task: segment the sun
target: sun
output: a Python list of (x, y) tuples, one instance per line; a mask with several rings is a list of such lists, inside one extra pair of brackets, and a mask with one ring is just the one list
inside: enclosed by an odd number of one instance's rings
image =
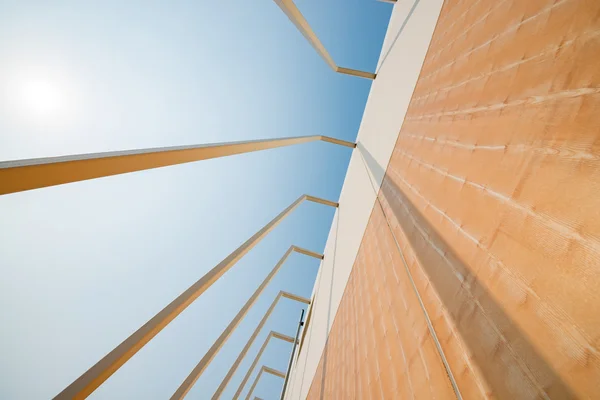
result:
[(74, 122), (81, 110), (81, 98), (77, 95), (80, 91), (75, 74), (62, 68), (51, 66), (46, 67), (38, 66), (14, 65), (6, 73), (0, 76), (0, 106), (4, 103), (12, 118), (19, 126), (35, 128), (64, 128)]
[(20, 95), (21, 108), (31, 116), (42, 117), (56, 117), (64, 111), (65, 105), (65, 95), (64, 90), (57, 82), (47, 79), (30, 78), (21, 82)]

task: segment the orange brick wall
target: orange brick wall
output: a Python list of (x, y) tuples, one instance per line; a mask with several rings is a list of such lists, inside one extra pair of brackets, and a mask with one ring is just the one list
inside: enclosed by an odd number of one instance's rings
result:
[[(456, 390), (465, 398), (600, 398), (600, 0), (446, 0), (442, 12), (336, 318), (309, 393), (311, 399), (453, 398)], [(372, 169), (382, 168), (364, 151), (365, 166)]]

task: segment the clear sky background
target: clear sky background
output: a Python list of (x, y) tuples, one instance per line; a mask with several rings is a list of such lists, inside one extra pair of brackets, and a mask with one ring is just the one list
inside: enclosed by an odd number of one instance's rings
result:
[[(192, 1), (0, 1), (0, 161), (70, 154), (277, 137), (323, 134), (354, 142), (370, 86), (368, 80), (333, 73), (272, 0)], [(0, 399), (50, 399), (166, 305), (299, 196), (305, 193), (337, 201), (352, 150), (318, 142), (309, 144), (111, 177), (0, 197)], [(294, 244), (322, 253), (335, 211), (329, 207), (306, 202), (93, 394), (94, 399), (166, 399), (176, 389), (290, 245)], [(297, 0), (297, 4), (339, 66), (375, 71), (392, 6), (372, 0)], [(294, 253), (188, 395), (190, 399), (209, 399), (278, 291), (282, 289), (309, 298), (320, 261)], [(223, 396), (230, 399), (270, 329), (294, 336), (301, 305), (283, 299)], [(259, 363), (285, 371), (292, 345), (274, 340)], [(267, 400), (278, 398), (283, 380), (266, 375), (253, 393)], [(51, 105), (32, 102), (31, 84), (55, 96)]]

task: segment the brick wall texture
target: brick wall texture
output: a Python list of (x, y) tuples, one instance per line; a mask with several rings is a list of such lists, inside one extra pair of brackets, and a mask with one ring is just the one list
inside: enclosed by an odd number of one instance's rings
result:
[[(309, 393), (309, 399), (436, 399), (493, 397), (504, 399), (565, 398), (600, 398), (600, 0), (447, 0), (443, 7), (432, 41), (341, 303)], [(362, 153), (366, 168), (381, 169), (366, 150)]]

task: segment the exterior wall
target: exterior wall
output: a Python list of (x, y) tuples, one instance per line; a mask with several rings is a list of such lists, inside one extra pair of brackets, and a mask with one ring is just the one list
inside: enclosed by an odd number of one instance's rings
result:
[(408, 0), (395, 5), (382, 51), (378, 69), (378, 76), (373, 83), (358, 135), (358, 147), (352, 155), (343, 189), (340, 196), (340, 206), (335, 216), (325, 249), (325, 256), (316, 281), (309, 321), (304, 339), (292, 371), (285, 399), (304, 399), (307, 395), (339, 307), (378, 192), (373, 187), (379, 188), (383, 177), (383, 171), (374, 171), (366, 168), (362, 151), (366, 150), (380, 165), (387, 166), (418, 78), (443, 0)]
[[(446, 0), (389, 164), (380, 162), (366, 144), (358, 150), (374, 176), (385, 174), (332, 328), (316, 369), (308, 393), (308, 398), (449, 398), (459, 395), (464, 398), (598, 398), (600, 394), (600, 213), (600, 67), (600, 2), (581, 0)], [(315, 311), (321, 307), (317, 298)]]
[(420, 307), (419, 299), (412, 288), (405, 266), (380, 206), (376, 205), (372, 214), (338, 314), (327, 345), (311, 386), (308, 398), (315, 399), (379, 399), (412, 398), (424, 399), (453, 397), (453, 389), (437, 353), (435, 345)]

